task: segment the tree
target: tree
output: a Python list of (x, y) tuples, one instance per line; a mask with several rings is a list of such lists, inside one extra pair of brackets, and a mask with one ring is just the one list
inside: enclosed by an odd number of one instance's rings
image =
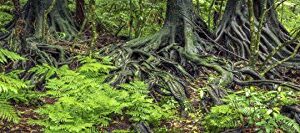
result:
[(85, 10), (84, 3), (85, 5), (84, 0), (76, 0), (76, 5), (75, 18), (78, 24), (83, 24), (85, 17), (85, 11), (84, 13)]
[[(159, 32), (151, 36), (130, 41), (123, 45), (111, 46), (105, 47), (99, 52), (103, 55), (107, 55), (112, 57), (113, 61), (119, 68), (114, 71), (114, 75), (108, 80), (113, 84), (117, 84), (131, 80), (136, 77), (143, 80), (147, 81), (155, 92), (165, 95), (173, 95), (176, 99), (182, 103), (188, 96), (187, 84), (191, 82), (200, 73), (205, 73), (206, 68), (217, 72), (216, 76), (211, 76), (207, 88), (211, 101), (215, 104), (220, 104), (223, 102), (219, 99), (226, 95), (226, 88), (233, 88), (234, 85), (244, 86), (255, 85), (267, 85), (280, 84), (299, 90), (299, 86), (290, 83), (284, 84), (284, 81), (278, 81), (268, 80), (255, 70), (250, 68), (245, 65), (242, 67), (236, 67), (233, 58), (226, 59), (218, 55), (221, 53), (229, 53), (244, 59), (247, 61), (243, 56), (239, 55), (224, 45), (221, 45), (214, 41), (214, 36), (209, 30), (201, 18), (194, 13), (192, 0), (168, 0), (167, 5), (166, 18), (163, 26)], [(223, 25), (228, 26), (228, 22), (233, 16), (229, 15), (228, 19), (226, 15), (235, 11), (235, 8), (230, 11), (227, 3), (227, 11), (221, 23)], [(232, 0), (228, 4), (233, 7), (241, 2)], [(246, 18), (240, 18), (246, 23), (241, 23), (250, 25)], [(246, 81), (248, 76), (252, 77), (252, 81)], [(224, 29), (224, 33), (231, 32)], [(160, 89), (166, 88), (167, 92)], [(247, 11), (242, 10), (245, 15)], [(246, 51), (242, 49), (240, 51)], [(219, 35), (219, 40), (221, 35)]]
[[(293, 39), (288, 32), (280, 22), (277, 18), (277, 14), (275, 8), (276, 6), (273, 0), (253, 0), (253, 8), (248, 8), (249, 7), (246, 0), (234, 1), (236, 0), (229, 0), (227, 4), (223, 18), (217, 30), (217, 40), (221, 45), (234, 54), (226, 53), (239, 60), (246, 60), (251, 59), (254, 55), (254, 60), (258, 59), (262, 61), (262, 65), (261, 70), (267, 70), (261, 73), (263, 75), (272, 70), (275, 71), (272, 69), (278, 65), (282, 65), (290, 68), (293, 67), (299, 68), (300, 55), (295, 53), (298, 51), (296, 39)], [(251, 9), (253, 10), (253, 30), (252, 27), (251, 21), (249, 21), (249, 11), (251, 14)], [(271, 64), (275, 64), (274, 67), (268, 65)], [(281, 78), (280, 77), (277, 72), (277, 78)], [(270, 67), (271, 69), (267, 69), (266, 67)], [(300, 36), (297, 34), (296, 38)]]
[(31, 37), (33, 36), (37, 38), (44, 38), (47, 33), (48, 29), (52, 36), (53, 35), (57, 37), (61, 36), (65, 37), (65, 39), (69, 39), (76, 34), (77, 29), (76, 28), (76, 24), (75, 24), (67, 7), (67, 1), (65, 0), (42, 0), (44, 1), (36, 0), (29, 0), (23, 8), (23, 10), (21, 14), (20, 15), (16, 15), (14, 20), (9, 24), (6, 26), (7, 30), (12, 30), (16, 25), (17, 20), (21, 19), (24, 23), (24, 28), (23, 30), (27, 33), (25, 37)]
[(8, 44), (10, 40), (14, 40), (14, 44), (11, 49), (17, 49), (18, 53), (22, 54), (27, 56), (30, 61), (35, 64), (38, 63), (48, 63), (52, 65), (57, 66), (59, 62), (64, 62), (67, 55), (64, 51), (65, 51), (61, 46), (50, 44), (48, 44), (49, 40), (53, 40), (53, 38), (59, 40), (71, 40), (77, 33), (77, 27), (67, 7), (67, 0), (28, 0), (20, 12), (17, 7), (20, 5), (18, 0), (13, 0), (16, 8), (16, 14), (13, 20), (5, 26), (8, 32), (2, 33), (0, 31), (0, 40), (4, 41), (4, 47), (12, 47)]
[[(266, 83), (273, 83), (275, 82), (269, 79), (285, 80), (289, 80), (289, 78), (283, 76), (284, 71), (278, 67), (280, 65), (285, 67), (299, 69), (300, 60), (300, 56), (298, 52), (300, 45), (297, 41), (299, 37), (299, 33), (296, 34), (295, 38), (292, 38), (288, 32), (280, 22), (277, 17), (277, 14), (275, 8), (276, 6), (273, 0), (255, 0), (251, 1), (241, 0), (238, 1), (234, 0), (228, 0), (224, 15), (220, 23), (220, 25), (217, 31), (217, 36), (216, 40), (228, 51), (225, 51), (225, 55), (229, 55), (232, 59), (246, 61), (248, 64), (255, 60), (254, 66), (255, 64), (256, 70), (247, 68), (240, 69), (240, 72), (252, 76), (254, 80), (260, 80)], [(295, 109), (292, 111), (290, 110), (285, 112), (287, 112), (299, 122), (299, 111), (295, 111), (297, 107), (287, 107)], [(255, 82), (241, 82), (235, 79), (236, 84), (243, 85), (253, 85)], [(299, 91), (299, 86), (295, 89)], [(261, 68), (257, 69), (258, 65)]]
[[(220, 77), (214, 81), (211, 86), (215, 89), (209, 91), (213, 95), (217, 94), (223, 96), (224, 92), (219, 90), (220, 86), (226, 87), (233, 79), (232, 73), (224, 70), (219, 63), (222, 62), (225, 64), (222, 60), (208, 54), (217, 54), (213, 40), (213, 34), (208, 29), (208, 28), (202, 19), (194, 13), (192, 0), (168, 0), (167, 5), (166, 18), (163, 26), (160, 31), (153, 35), (148, 37), (132, 40), (125, 44), (111, 47), (106, 47), (101, 50), (102, 55), (106, 55), (111, 56), (115, 64), (120, 68), (114, 72), (114, 76), (110, 80), (112, 84), (117, 84), (128, 81), (135, 77), (148, 81), (153, 90), (163, 95), (173, 95), (176, 99), (182, 103), (187, 97), (187, 82), (200, 72), (199, 69), (202, 66), (215, 70), (220, 73)], [(217, 96), (213, 96), (215, 103), (221, 103)], [(168, 92), (159, 89), (162, 88), (167, 88)]]

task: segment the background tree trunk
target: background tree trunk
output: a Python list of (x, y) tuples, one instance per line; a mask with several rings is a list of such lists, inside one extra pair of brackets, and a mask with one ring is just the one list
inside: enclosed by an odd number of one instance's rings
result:
[(85, 16), (85, 12), (84, 14), (85, 10), (85, 6), (84, 8), (85, 3), (84, 0), (76, 0), (76, 5), (75, 18), (78, 24), (82, 25), (82, 23), (84, 22)]
[[(28, 0), (28, 1), (24, 6), (22, 12), (18, 16), (16, 13), (15, 19), (6, 26), (6, 30), (10, 31), (16, 27), (18, 23), (16, 21), (20, 20), (24, 21), (24, 28), (23, 28), (26, 33), (26, 37), (24, 38), (30, 37), (43, 38), (46, 34), (48, 35), (52, 35), (59, 38), (68, 40), (72, 38), (76, 33), (77, 31), (77, 27), (72, 18), (67, 6), (66, 0)], [(50, 31), (47, 34), (46, 31)], [(14, 2), (16, 4), (17, 4), (15, 0)]]
[[(256, 31), (261, 28), (261, 33), (256, 40), (259, 40), (259, 49), (258, 56), (261, 61), (267, 64), (272, 64), (272, 62), (285, 59), (292, 54), (295, 48), (295, 43), (284, 44), (292, 39), (287, 31), (282, 24), (278, 21), (276, 12), (274, 8), (274, 4), (275, 4), (273, 0), (267, 0), (267, 11), (265, 14), (265, 20), (260, 21), (261, 16), (263, 15), (264, 9), (264, 0), (254, 0), (254, 4), (255, 28)], [(250, 50), (250, 25), (248, 12), (248, 8), (245, 0), (235, 1), (237, 0), (229, 0), (222, 20), (217, 31), (217, 41), (221, 44), (228, 50), (237, 55), (227, 54), (239, 60), (243, 58), (249, 59), (251, 53)], [(289, 67), (294, 67), (297, 63), (299, 66), (300, 57), (298, 54), (293, 58), (282, 64)], [(262, 22), (262, 27), (259, 26), (260, 22)]]

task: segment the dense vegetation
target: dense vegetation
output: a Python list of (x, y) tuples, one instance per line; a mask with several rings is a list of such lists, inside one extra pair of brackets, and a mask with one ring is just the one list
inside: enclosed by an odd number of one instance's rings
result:
[(230, 132), (285, 132), (292, 133), (300, 132), (300, 55), (299, 51), (300, 45), (300, 1), (294, 0), (131, 0), (0, 0), (0, 132), (117, 132)]

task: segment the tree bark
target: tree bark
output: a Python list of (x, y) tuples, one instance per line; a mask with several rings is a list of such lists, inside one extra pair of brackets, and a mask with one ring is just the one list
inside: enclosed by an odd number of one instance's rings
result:
[(19, 0), (12, 0), (13, 4), (15, 8), (15, 14), (18, 16), (22, 15), (21, 14), (21, 6)]
[(84, 0), (76, 0), (76, 5), (75, 18), (78, 24), (80, 24), (80, 25), (84, 22), (85, 16), (84, 12), (85, 10), (84, 3), (85, 5)]
[[(273, 0), (267, 0), (267, 9), (265, 14), (264, 13), (264, 0), (255, 0), (252, 2), (256, 3), (253, 5), (254, 13), (254, 21), (255, 31), (258, 31), (261, 27), (261, 33), (256, 40), (259, 40), (259, 48), (258, 55), (260, 63), (267, 64), (271, 64), (280, 60), (282, 60), (290, 56), (293, 52), (296, 46), (295, 42), (290, 44), (285, 44), (292, 39), (287, 31), (282, 24), (278, 21), (276, 12), (274, 8), (274, 4), (275, 4)], [(240, 60), (240, 57), (244, 58), (249, 59), (251, 55), (251, 49), (250, 45), (251, 39), (250, 34), (250, 26), (247, 2), (246, 0), (229, 0), (223, 17), (218, 29), (217, 30), (217, 41), (221, 44), (228, 50), (237, 55), (231, 54), (227, 52), (225, 54), (238, 60)], [(287, 66), (293, 67), (300, 64), (300, 56), (297, 54), (295, 58), (291, 59), (284, 63), (286, 67)], [(261, 21), (262, 16), (265, 15), (264, 20)], [(259, 24), (262, 23), (262, 25)]]
[[(77, 27), (73, 20), (69, 11), (68, 10), (67, 5), (67, 1), (65, 0), (28, 0), (28, 1), (23, 8), (21, 14), (16, 14), (15, 19), (6, 26), (7, 30), (10, 31), (16, 27), (17, 25), (17, 21), (22, 20), (25, 24), (24, 29), (27, 34), (26, 34), (25, 38), (30, 37), (42, 38), (46, 36), (46, 34), (48, 35), (52, 35), (61, 39), (64, 39), (69, 40), (75, 35), (77, 31)], [(15, 0), (14, 1), (14, 3), (17, 4)], [(50, 31), (47, 34), (46, 31)], [(3, 36), (8, 36), (6, 35), (0, 35)]]
[[(0, 33), (0, 40), (3, 41), (3, 46), (12, 49), (21, 54), (28, 59), (25, 66), (21, 66), (26, 68), (41, 63), (47, 63), (53, 66), (57, 66), (62, 63), (64, 63), (69, 55), (62, 46), (54, 44), (55, 43), (48, 44), (48, 42), (53, 42), (53, 38), (60, 40), (72, 40), (77, 34), (77, 27), (75, 24), (67, 7), (67, 0), (28, 0), (21, 11), (15, 15), (14, 19), (5, 27), (9, 33)], [(14, 0), (15, 7), (19, 7), (18, 0)], [(12, 43), (7, 43), (13, 39), (13, 45), (9, 45)]]

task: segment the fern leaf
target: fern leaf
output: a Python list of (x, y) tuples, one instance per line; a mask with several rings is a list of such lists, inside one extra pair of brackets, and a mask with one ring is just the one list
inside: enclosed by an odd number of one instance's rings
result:
[(21, 80), (13, 78), (3, 73), (0, 73), (0, 93), (3, 92), (10, 92), (8, 91), (12, 92), (17, 93), (18, 90), (24, 88), (28, 87), (27, 86), (26, 83)]
[(6, 63), (9, 61), (7, 60), (18, 61), (24, 60), (26, 59), (17, 54), (13, 52), (9, 51), (5, 49), (1, 49), (0, 47), (0, 63)]
[(48, 79), (56, 73), (58, 72), (58, 69), (54, 67), (50, 66), (47, 64), (42, 64), (44, 65), (39, 65), (30, 69), (29, 72), (34, 73), (34, 74), (39, 76), (44, 75), (45, 75), (46, 79)]
[(15, 111), (15, 109), (10, 105), (9, 104), (9, 103), (4, 100), (0, 99), (0, 119), (5, 120), (16, 123), (18, 123), (20, 119)]

